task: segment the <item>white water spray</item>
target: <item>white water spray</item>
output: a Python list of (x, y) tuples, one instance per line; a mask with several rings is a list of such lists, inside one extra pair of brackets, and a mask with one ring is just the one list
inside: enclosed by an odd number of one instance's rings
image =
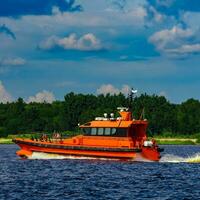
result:
[(176, 156), (176, 155), (170, 154), (162, 155), (164, 156), (160, 159), (159, 163), (160, 162), (164, 163), (162, 162), (175, 163), (200, 163), (200, 153), (196, 153), (198, 154), (195, 154), (191, 156), (185, 158), (185, 157)]
[(33, 152), (31, 156), (28, 157), (28, 159), (45, 159), (43, 160), (52, 159), (71, 159), (84, 160), (88, 160), (86, 159), (91, 160), (118, 160), (120, 159), (104, 158), (89, 157), (77, 156), (65, 155), (53, 154), (49, 153), (37, 152)]
[[(88, 160), (86, 159), (93, 160), (119, 160), (121, 159), (105, 158), (85, 157), (80, 156), (76, 156), (64, 155), (54, 154), (39, 152), (33, 152), (33, 154), (27, 158), (30, 159), (71, 159)], [(171, 154), (167, 154), (163, 155), (159, 162), (164, 163), (200, 163), (200, 153), (198, 153), (188, 157), (183, 157)], [(128, 161), (145, 162), (154, 162), (149, 160), (148, 160), (139, 155), (136, 155), (138, 156), (134, 159)]]

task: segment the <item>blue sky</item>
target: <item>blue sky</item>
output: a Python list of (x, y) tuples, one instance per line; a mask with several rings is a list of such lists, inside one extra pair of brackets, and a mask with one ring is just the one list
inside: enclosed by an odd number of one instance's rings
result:
[(193, 0), (79, 0), (9, 0), (0, 2), (0, 102), (12, 101), (20, 97), (24, 98), (27, 102), (34, 101), (40, 102), (44, 100), (50, 102), (56, 99), (62, 99), (65, 94), (72, 91), (76, 93), (91, 93), (96, 94), (117, 93), (122, 92), (126, 94), (129, 87), (134, 87), (141, 93), (164, 95), (171, 102), (180, 103), (189, 98), (200, 98), (200, 50), (200, 1)]

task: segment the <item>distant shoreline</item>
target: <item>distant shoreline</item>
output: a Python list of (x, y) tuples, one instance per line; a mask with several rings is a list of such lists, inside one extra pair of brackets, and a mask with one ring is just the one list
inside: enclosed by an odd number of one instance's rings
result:
[(163, 145), (199, 145), (198, 140), (199, 139), (191, 138), (193, 139), (189, 138), (155, 138), (155, 140), (156, 140), (158, 144)]
[[(155, 138), (155, 139), (159, 145), (199, 145), (198, 140), (199, 139), (191, 138), (193, 139), (189, 138)], [(13, 143), (11, 138), (0, 138), (0, 144), (15, 144)]]
[(0, 144), (15, 144), (13, 143), (11, 138), (0, 138)]

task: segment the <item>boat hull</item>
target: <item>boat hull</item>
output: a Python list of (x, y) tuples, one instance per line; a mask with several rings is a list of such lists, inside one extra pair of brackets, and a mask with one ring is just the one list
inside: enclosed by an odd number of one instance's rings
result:
[(40, 143), (33, 142), (33, 143), (25, 141), (18, 140), (14, 140), (14, 142), (20, 146), (21, 150), (17, 151), (17, 155), (21, 157), (27, 158), (30, 157), (33, 152), (39, 152), (55, 154), (68, 155), (76, 156), (97, 157), (113, 158), (126, 159), (133, 159), (136, 157), (136, 153), (142, 151), (139, 149), (115, 148), (89, 147), (77, 145), (78, 146), (67, 146), (63, 144), (59, 144), (45, 143), (44, 144)]
[(138, 157), (138, 155), (149, 160), (156, 161), (160, 160), (160, 153), (156, 150), (149, 148), (148, 149), (144, 148), (115, 148), (97, 147), (93, 147), (77, 145), (68, 145), (59, 143), (41, 142), (37, 142), (28, 140), (28, 141), (20, 139), (15, 139), (14, 142), (19, 145), (21, 149), (17, 151), (17, 155), (23, 158), (30, 158), (33, 152), (38, 152), (63, 155), (69, 156), (86, 157), (106, 158), (134, 160)]

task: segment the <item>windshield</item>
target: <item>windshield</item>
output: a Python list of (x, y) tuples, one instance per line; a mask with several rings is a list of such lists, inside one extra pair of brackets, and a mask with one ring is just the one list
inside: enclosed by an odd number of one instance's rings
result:
[(81, 129), (83, 134), (83, 135), (90, 136), (105, 136), (120, 137), (126, 137), (127, 135), (127, 128), (106, 128), (108, 127), (102, 128), (90, 128), (86, 127), (88, 128), (83, 128)]

